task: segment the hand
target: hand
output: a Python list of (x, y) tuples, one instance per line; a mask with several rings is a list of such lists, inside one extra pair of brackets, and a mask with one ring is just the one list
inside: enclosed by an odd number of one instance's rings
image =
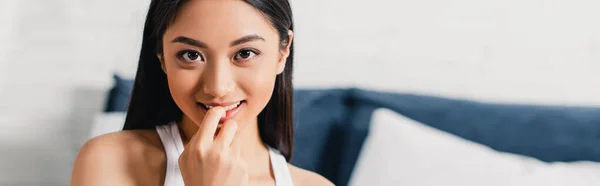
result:
[(216, 137), (214, 136), (221, 117), (225, 116), (225, 109), (222, 107), (214, 107), (208, 110), (197, 132), (190, 140), (178, 160), (183, 179), (186, 186), (244, 186), (248, 184), (248, 170), (246, 162), (240, 158), (240, 152), (239, 135), (236, 135), (238, 126), (236, 122), (230, 119), (226, 121)]

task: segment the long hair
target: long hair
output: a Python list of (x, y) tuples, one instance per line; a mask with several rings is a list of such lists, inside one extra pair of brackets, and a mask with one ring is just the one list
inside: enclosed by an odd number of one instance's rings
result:
[[(170, 93), (166, 76), (162, 70), (157, 54), (162, 54), (162, 38), (166, 30), (175, 18), (177, 11), (189, 0), (152, 0), (145, 22), (141, 50), (137, 72), (125, 122), (123, 130), (142, 129), (153, 129), (157, 126), (167, 124), (172, 121), (178, 121), (182, 118), (183, 114), (174, 101)], [(293, 149), (293, 95), (292, 80), (293, 58), (293, 42), (289, 41), (288, 30), (293, 30), (293, 20), (291, 8), (288, 0), (246, 0), (245, 2), (259, 10), (269, 21), (278, 32), (280, 40), (280, 47), (290, 46), (290, 53), (287, 59), (284, 71), (277, 76), (271, 98), (265, 107), (258, 116), (258, 126), (260, 137), (263, 143), (277, 150), (290, 162)]]

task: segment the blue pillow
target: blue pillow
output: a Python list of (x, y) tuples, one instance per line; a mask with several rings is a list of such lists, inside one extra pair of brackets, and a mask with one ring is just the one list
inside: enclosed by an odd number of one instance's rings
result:
[(114, 77), (114, 84), (113, 88), (109, 91), (107, 101), (105, 107), (104, 112), (126, 112), (127, 110), (134, 84), (134, 79), (128, 79), (124, 78), (114, 73), (113, 79)]
[(291, 162), (295, 166), (319, 173), (330, 180), (335, 183), (338, 175), (339, 156), (342, 150), (344, 128), (348, 108), (345, 103), (346, 99), (346, 91), (341, 89), (334, 89), (330, 90), (296, 90), (294, 93), (294, 150)]
[(588, 107), (576, 107), (506, 104), (490, 103), (417, 95), (394, 93), (388, 93), (359, 90), (353, 96), (365, 102), (388, 108), (422, 123), (458, 136), (490, 147), (496, 150), (529, 156), (548, 162), (595, 161), (600, 163), (600, 108)]
[(368, 134), (369, 126), (372, 114), (379, 105), (364, 102), (358, 97), (354, 96), (357, 89), (349, 89), (300, 90), (295, 91), (294, 113), (295, 121), (294, 136), (295, 140), (293, 157), (291, 163), (296, 166), (312, 171), (316, 172), (330, 180), (336, 185), (347, 185), (363, 145), (365, 139)]

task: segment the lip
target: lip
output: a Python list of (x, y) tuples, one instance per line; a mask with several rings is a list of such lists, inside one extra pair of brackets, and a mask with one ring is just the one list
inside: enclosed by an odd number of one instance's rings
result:
[(216, 102), (206, 103), (198, 102), (203, 104), (209, 106), (211, 106), (215, 107), (216, 106), (221, 106), (223, 107), (228, 106), (239, 102), (241, 101), (236, 101), (234, 102)]
[[(220, 118), (219, 123), (220, 124), (224, 123), (226, 120), (235, 118), (238, 114), (242, 111), (246, 104), (246, 101), (244, 100), (240, 101), (239, 100), (240, 104), (236, 108), (226, 111), (226, 113), (224, 117)], [(213, 103), (207, 104), (205, 105), (214, 106), (228, 106), (239, 102), (223, 102), (221, 103)], [(209, 110), (206, 108), (202, 105), (200, 105), (205, 103), (202, 103), (198, 102), (197, 105), (203, 113), (205, 113)]]

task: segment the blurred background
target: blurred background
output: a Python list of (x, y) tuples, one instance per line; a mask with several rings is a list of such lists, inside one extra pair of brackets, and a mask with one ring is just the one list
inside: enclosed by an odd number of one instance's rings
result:
[[(403, 0), (291, 0), (295, 18), (296, 48), (294, 80), (297, 89), (357, 88), (375, 91), (424, 95), (486, 103), (519, 104), (585, 108), (596, 108), (600, 103), (600, 0), (456, 0), (452, 1), (438, 0), (407, 1)], [(105, 109), (108, 92), (114, 84), (113, 74), (130, 79), (135, 76), (144, 20), (150, 0), (0, 0), (0, 128), (0, 185), (68, 185), (73, 161), (80, 146), (92, 135), (92, 129)], [(586, 122), (596, 123), (588, 131), (598, 132), (600, 123), (595, 119)], [(589, 135), (600, 137), (600, 132)]]

